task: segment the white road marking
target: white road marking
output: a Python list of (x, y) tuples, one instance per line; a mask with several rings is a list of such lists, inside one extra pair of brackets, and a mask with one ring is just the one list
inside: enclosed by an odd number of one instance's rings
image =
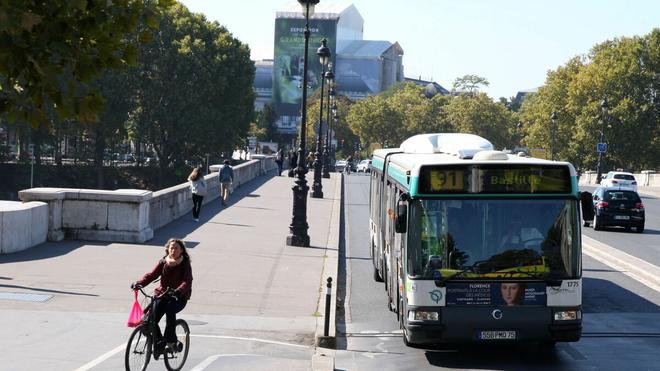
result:
[(214, 355), (207, 358), (202, 362), (195, 366), (194, 367), (191, 371), (201, 371), (203, 370), (216, 360), (221, 357), (242, 356), (257, 356), (261, 357), (263, 355), (249, 354), (217, 354), (219, 355)]
[(582, 235), (583, 246), (582, 247), (583, 253), (607, 265), (636, 280), (654, 290), (660, 293), (660, 267), (650, 263), (586, 236)]
[(257, 342), (273, 344), (280, 345), (295, 347), (309, 349), (309, 346), (289, 343), (270, 340), (254, 338), (228, 336), (216, 335), (192, 334), (191, 333), (190, 337), (213, 338), (221, 339), (240, 340), (253, 341)]
[(111, 357), (117, 353), (120, 352), (126, 348), (126, 343), (123, 343), (112, 350), (104, 354), (84, 365), (75, 370), (76, 371), (84, 371), (89, 370), (94, 367)]

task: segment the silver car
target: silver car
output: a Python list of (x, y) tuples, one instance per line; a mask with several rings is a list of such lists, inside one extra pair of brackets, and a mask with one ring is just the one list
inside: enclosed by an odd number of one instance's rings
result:
[(366, 159), (359, 162), (356, 169), (357, 172), (370, 172), (370, 170), (371, 160)]
[(637, 183), (635, 178), (632, 173), (624, 172), (610, 171), (601, 181), (601, 185), (608, 188), (614, 187), (630, 189), (637, 192)]
[(338, 172), (342, 172), (345, 170), (347, 163), (347, 161), (345, 160), (337, 160), (335, 164), (335, 171)]

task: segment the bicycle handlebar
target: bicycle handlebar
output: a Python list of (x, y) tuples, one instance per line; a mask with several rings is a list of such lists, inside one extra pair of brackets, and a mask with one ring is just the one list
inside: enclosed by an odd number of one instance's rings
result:
[(134, 290), (138, 290), (145, 296), (149, 298), (161, 298), (167, 296), (169, 296), (173, 298), (178, 301), (179, 298), (178, 298), (176, 294), (176, 290), (169, 287), (163, 292), (156, 296), (157, 295), (150, 295), (146, 293), (143, 289), (144, 287), (140, 285), (136, 285), (134, 289)]

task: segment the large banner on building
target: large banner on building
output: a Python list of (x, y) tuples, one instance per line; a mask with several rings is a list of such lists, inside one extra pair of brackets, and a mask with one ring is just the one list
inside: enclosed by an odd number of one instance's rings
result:
[[(296, 117), (300, 116), (303, 83), (304, 51), (304, 35), (305, 19), (277, 18), (275, 24), (275, 36), (273, 74), (273, 101), (275, 110), (280, 117), (285, 116)], [(328, 40), (327, 45), (332, 53), (333, 62), (336, 54), (336, 42), (337, 20), (311, 19), (310, 24), (310, 37), (309, 41), (307, 78), (308, 82), (308, 98), (320, 85), (321, 73), (322, 69), (316, 51), (320, 45), (323, 38)], [(295, 133), (297, 129), (295, 123), (289, 120), (286, 126), (280, 125), (279, 132)]]

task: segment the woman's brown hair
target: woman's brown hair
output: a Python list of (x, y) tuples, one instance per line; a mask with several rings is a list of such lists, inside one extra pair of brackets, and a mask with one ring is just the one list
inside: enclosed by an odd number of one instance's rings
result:
[(188, 253), (184, 242), (180, 239), (174, 238), (170, 238), (165, 245), (165, 256), (163, 257), (167, 257), (169, 253), (168, 252), (168, 248), (171, 243), (175, 243), (179, 245), (179, 246), (182, 250), (182, 254), (188, 261), (192, 261)]
[(189, 181), (194, 181), (198, 180), (200, 176), (199, 173), (199, 168), (194, 168), (190, 174), (188, 178)]

